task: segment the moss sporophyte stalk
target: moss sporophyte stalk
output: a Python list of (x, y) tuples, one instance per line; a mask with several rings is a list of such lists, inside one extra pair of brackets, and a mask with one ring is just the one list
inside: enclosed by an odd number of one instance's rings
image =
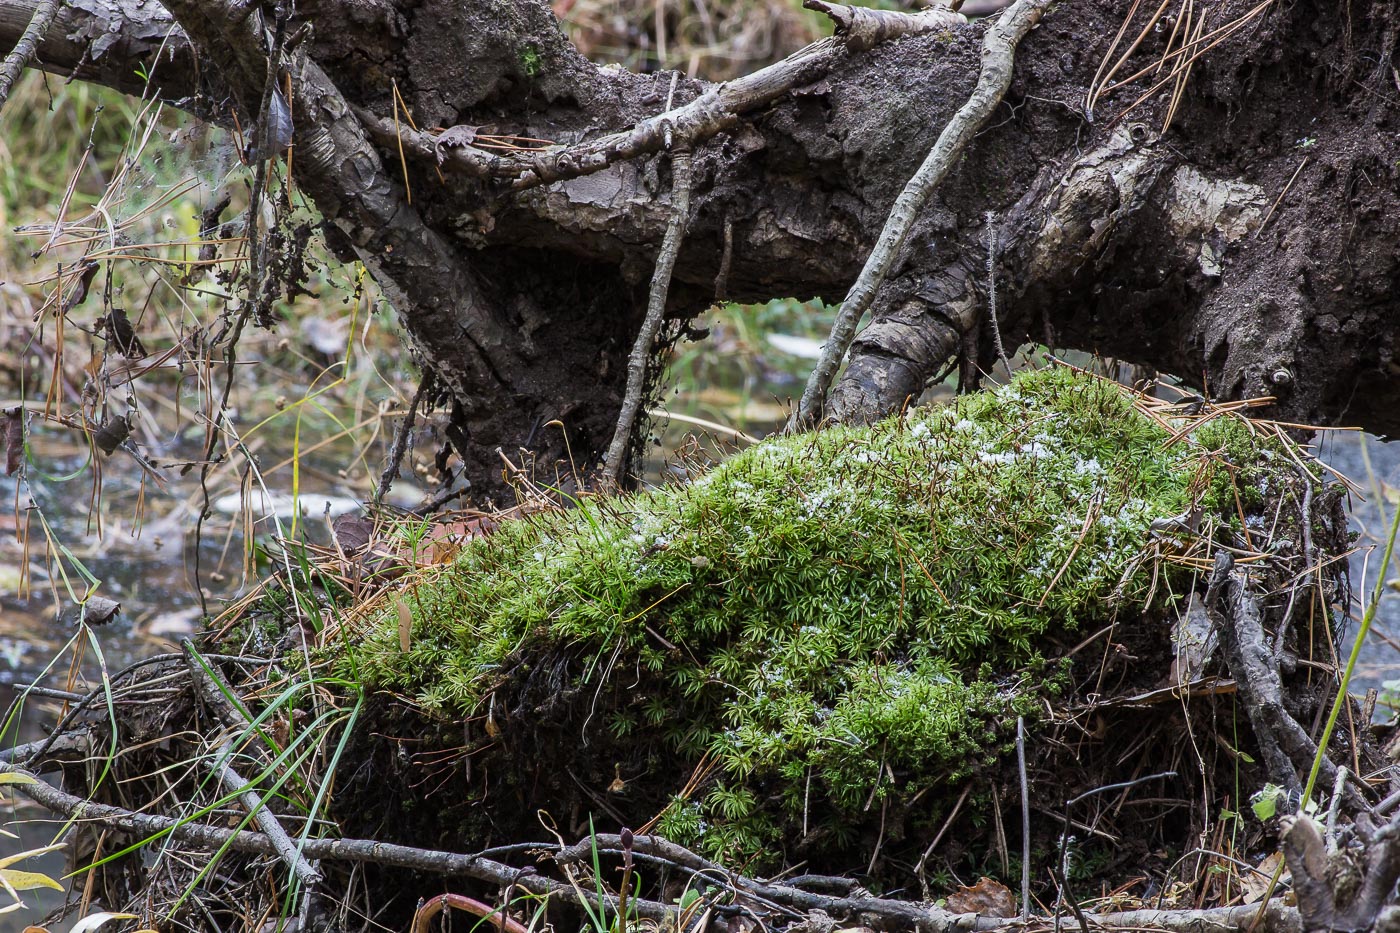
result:
[[(578, 742), (645, 752), (676, 784), (657, 830), (708, 852), (756, 851), (794, 820), (823, 821), (838, 838), (846, 815), (964, 777), (996, 759), (1008, 745), (1018, 713), (1032, 719), (1068, 680), (1057, 656), (1087, 626), (1140, 618), (1191, 586), (1191, 571), (1163, 557), (1235, 519), (1235, 491), (1274, 458), (1240, 418), (1210, 419), (1177, 443), (1167, 443), (1183, 423), (1145, 414), (1127, 388), (1059, 366), (1021, 375), (1005, 386), (864, 427), (843, 427), (762, 442), (692, 482), (617, 498), (595, 498), (512, 522), (465, 549), (453, 566), (395, 595), (371, 621), (357, 657), (367, 684), (411, 697), (430, 714), (459, 718), (493, 713), (493, 730), (531, 729), (523, 710), (564, 723)], [(1159, 519), (1200, 514), (1192, 532), (1162, 532)], [(680, 789), (702, 759), (709, 777), (684, 798)], [(411, 638), (403, 651), (399, 602), (412, 610)]]

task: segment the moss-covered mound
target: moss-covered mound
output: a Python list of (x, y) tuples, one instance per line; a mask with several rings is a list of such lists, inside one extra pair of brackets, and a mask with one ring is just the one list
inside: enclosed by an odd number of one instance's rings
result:
[[(615, 792), (642, 774), (652, 793), (610, 800), (635, 826), (661, 811), (660, 832), (712, 854), (750, 854), (816, 830), (837, 846), (869, 815), (985, 765), (1003, 751), (1018, 714), (1033, 715), (1065, 679), (1056, 658), (1087, 629), (1111, 619), (1138, 619), (1189, 584), (1189, 570), (1168, 558), (1238, 511), (1236, 492), (1252, 493), (1237, 469), (1269, 470), (1271, 455), (1238, 418), (1216, 418), (1169, 444), (1180, 425), (1141, 411), (1131, 391), (1066, 367), (1025, 374), (1003, 388), (861, 428), (842, 428), (764, 442), (690, 483), (616, 499), (593, 499), (511, 523), (465, 550), (453, 566), (386, 600), (370, 618), (353, 660), (360, 677), (441, 717), (468, 721), (466, 755), (486, 746), (508, 749), (517, 776), (533, 765), (547, 774), (517, 781), (514, 805), (532, 814), (539, 791), (565, 769), (544, 759), (572, 744), (568, 761), (590, 755), (589, 781), (616, 777)], [(413, 617), (405, 652), (402, 607)]]

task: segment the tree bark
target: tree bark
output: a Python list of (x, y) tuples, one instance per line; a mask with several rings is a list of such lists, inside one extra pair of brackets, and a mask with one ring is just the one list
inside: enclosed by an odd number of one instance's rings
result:
[[(563, 424), (575, 459), (592, 462), (611, 436), (626, 379), (626, 356), (644, 316), (648, 284), (671, 212), (666, 140), (682, 134), (693, 149), (691, 218), (666, 307), (671, 321), (687, 321), (710, 303), (722, 264), (732, 300), (795, 296), (840, 300), (857, 276), (901, 190), (976, 80), (984, 25), (952, 25), (884, 41), (826, 40), (789, 66), (793, 82), (766, 96), (680, 79), (673, 95), (690, 122), (661, 116), (673, 78), (591, 66), (565, 41), (543, 0), (501, 4), (480, 0), (320, 0), (300, 6), (286, 30), (314, 21), (314, 32), (287, 62), (303, 91), (294, 95), (297, 182), (316, 200), (341, 255), (364, 260), (392, 300), (423, 361), (455, 403), (454, 441), (479, 489), (500, 492), (498, 447), (514, 459), (522, 447), (548, 470), (568, 460)], [(986, 317), (988, 225), (997, 232), (996, 309), (1006, 343), (1028, 340), (1100, 352), (1177, 375), (1217, 397), (1275, 395), (1274, 417), (1305, 422), (1356, 422), (1382, 434), (1400, 428), (1395, 356), (1400, 285), (1400, 81), (1395, 50), (1400, 11), (1395, 0), (1368, 5), (1223, 2), (1200, 34), (1239, 24), (1197, 60), (1180, 92), (1165, 86), (1125, 113), (1155, 82), (1171, 29), (1148, 30), (1115, 79), (1146, 69), (1133, 83), (1097, 95), (1092, 122), (1083, 106), (1125, 18), (1129, 1), (1056, 6), (1019, 47), (1008, 96), (919, 214), (826, 405), (829, 417), (859, 421), (899, 408), (960, 353), (985, 366), (994, 356)], [(41, 66), (139, 93), (130, 65), (162, 49), (156, 76), (160, 95), (206, 117), (222, 119), (260, 99), (273, 18), (242, 4), (170, 0), (174, 21), (135, 0), (83, 0), (67, 5), (39, 48)], [(434, 147), (432, 128), (457, 124), (552, 141), (563, 148), (516, 155)], [(395, 86), (424, 134), (403, 133), (414, 204), (405, 201), (392, 118)], [(0, 0), (0, 40), (14, 41), (32, 13), (32, 0)]]

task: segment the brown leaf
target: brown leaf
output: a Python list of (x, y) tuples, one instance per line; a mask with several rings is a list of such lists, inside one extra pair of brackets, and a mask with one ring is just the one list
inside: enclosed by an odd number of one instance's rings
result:
[(137, 360), (144, 358), (148, 352), (137, 334), (124, 309), (117, 307), (112, 307), (102, 321), (101, 326), (110, 344), (116, 351), (130, 359)]
[(17, 472), (22, 461), (24, 442), (24, 432), (23, 409), (17, 406), (6, 411), (5, 415), (4, 438), (4, 446), (6, 450), (6, 476), (12, 476)]
[(461, 148), (471, 146), (476, 138), (479, 127), (470, 125), (457, 125), (446, 130), (436, 138), (436, 158), (440, 166), (445, 160), (444, 150), (452, 148)]
[(100, 267), (100, 263), (90, 260), (84, 260), (76, 286), (63, 308), (63, 313), (68, 313), (85, 300), (88, 294), (91, 283)]
[[(1242, 898), (1243, 903), (1248, 904), (1256, 903), (1269, 891), (1273, 877), (1283, 859), (1283, 854), (1281, 850), (1273, 853), (1264, 859), (1254, 871), (1242, 871), (1239, 876), (1239, 880), (1245, 889)], [(1291, 883), (1291, 874), (1285, 869), (1280, 876), (1280, 882)]]
[(96, 626), (104, 625), (112, 621), (121, 610), (121, 603), (101, 596), (91, 596), (80, 606), (80, 619), (88, 624)]
[(371, 540), (375, 526), (372, 520), (353, 514), (347, 514), (337, 517), (332, 524), (332, 531), (339, 546), (348, 554), (364, 548)]
[(961, 887), (947, 897), (947, 909), (954, 914), (977, 914), (983, 916), (998, 918), (1010, 918), (1017, 915), (1016, 898), (1005, 885), (986, 877), (981, 877), (972, 887)]
[(412, 614), (405, 602), (401, 600), (397, 603), (398, 613), (398, 632), (401, 651), (406, 654), (411, 649), (411, 634), (413, 621)]

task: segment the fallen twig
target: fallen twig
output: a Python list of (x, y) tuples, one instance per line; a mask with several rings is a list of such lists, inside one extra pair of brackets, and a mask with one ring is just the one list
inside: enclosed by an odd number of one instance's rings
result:
[[(309, 889), (320, 883), (322, 875), (302, 854), (281, 823), (252, 785), (229, 764), (236, 752), (234, 740), (226, 740), (215, 749), (205, 765), (221, 784), (238, 795), (239, 801), (269, 840), (278, 855)], [(228, 728), (239, 733), (241, 737), (250, 737), (256, 734), (250, 722), (229, 698), (233, 694), (216, 670), (204, 663), (187, 639), (182, 645), (190, 675), (200, 694), (215, 710), (218, 717)]]
[[(615, 911), (618, 905), (616, 896), (591, 894), (536, 874), (524, 874), (508, 865), (483, 856), (421, 849), (364, 839), (308, 839), (302, 852), (307, 858), (372, 863), (445, 875), (458, 875), (500, 885), (511, 885), (574, 905), (586, 903)], [(870, 897), (832, 897), (781, 885), (768, 885), (715, 868), (738, 889), (793, 909), (821, 911), (835, 917), (869, 921), (881, 929), (916, 929), (930, 933), (991, 933), (1002, 930), (1038, 931), (1051, 928), (1049, 918), (1025, 921), (954, 913), (917, 903)], [(36, 779), (35, 783), (15, 783), (14, 788), (51, 811), (75, 820), (91, 821), (151, 837), (168, 836), (184, 844), (211, 850), (219, 848), (275, 856), (273, 841), (261, 832), (231, 830), (202, 823), (142, 813), (88, 801)], [(1129, 928), (1184, 933), (1246, 931), (1256, 915), (1260, 917), (1259, 933), (1294, 933), (1299, 929), (1298, 910), (1277, 900), (1264, 904), (1200, 910), (1144, 910), (1084, 915), (1089, 923), (1112, 928)], [(656, 837), (636, 837), (637, 852), (666, 853), (696, 864), (710, 862)], [(647, 899), (629, 898), (629, 911), (640, 918), (661, 920), (673, 914), (676, 907)], [(599, 850), (621, 849), (621, 837), (598, 835)], [(34, 776), (25, 770), (0, 761), (0, 772)]]
[(984, 126), (1010, 86), (1016, 46), (1042, 16), (1051, 0), (1017, 0), (984, 34), (982, 64), (979, 80), (967, 102), (954, 114), (914, 176), (906, 184), (890, 212), (874, 249), (847, 295), (816, 366), (809, 379), (799, 406), (788, 423), (789, 430), (809, 426), (819, 419), (830, 383), (851, 345), (860, 321), (891, 271), (913, 223), (934, 189), (947, 176), (972, 138)]

